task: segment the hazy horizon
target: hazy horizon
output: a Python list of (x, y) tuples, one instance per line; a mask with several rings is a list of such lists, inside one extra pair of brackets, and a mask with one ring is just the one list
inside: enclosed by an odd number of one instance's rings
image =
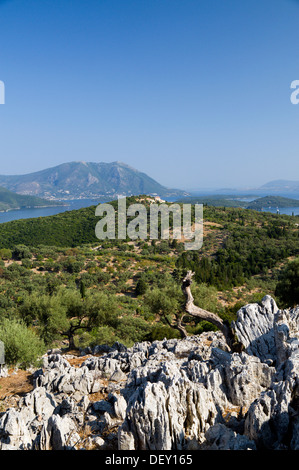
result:
[(149, 0), (90, 0), (88, 4), (74, 0), (43, 2), (36, 0), (0, 0), (0, 81), (5, 84), (5, 104), (0, 106), (0, 147), (2, 175), (27, 174), (73, 161), (102, 162), (121, 161), (147, 174), (165, 186), (190, 190), (232, 188), (257, 188), (273, 180), (299, 180), (298, 146), (299, 142), (299, 106), (291, 103), (291, 82), (299, 80), (298, 41), (299, 2), (295, 0), (227, 0), (184, 0)]
[[(198, 192), (198, 193), (202, 192), (225, 191), (239, 191), (243, 193), (247, 191), (251, 192), (257, 190), (261, 190), (263, 186), (272, 181), (287, 181), (293, 183), (299, 182), (299, 180), (285, 180), (281, 178), (276, 179), (278, 180), (265, 181), (262, 185), (258, 186), (254, 186), (254, 183), (250, 186), (246, 186), (240, 187), (236, 185), (231, 187), (219, 186), (212, 186), (190, 187), (185, 187), (179, 186), (172, 189), (179, 189), (191, 192)], [(7, 174), (4, 176), (19, 176), (37, 173), (41, 171), (45, 170), (52, 167), (45, 168), (41, 168), (35, 172), (25, 173), (19, 173)], [(117, 161), (109, 162), (89, 162), (77, 160), (79, 161), (75, 161), (65, 162), (64, 163), (121, 163), (127, 165), (126, 162)], [(163, 181), (158, 180), (156, 181), (164, 186), (168, 186), (163, 183)], [(62, 163), (54, 166), (53, 169), (64, 164)], [(151, 173), (147, 175), (151, 178)], [(0, 173), (1, 177), (5, 174)], [(139, 168), (131, 167), (137, 170)]]

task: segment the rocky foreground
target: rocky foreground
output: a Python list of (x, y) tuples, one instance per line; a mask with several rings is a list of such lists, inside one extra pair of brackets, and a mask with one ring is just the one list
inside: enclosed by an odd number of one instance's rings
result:
[(67, 449), (134, 450), (239, 450), (278, 449), (299, 450), (299, 307), (291, 310), (279, 310), (271, 297), (265, 296), (260, 304), (249, 304), (238, 311), (238, 319), (233, 325), (238, 339), (244, 346), (244, 352), (231, 354), (221, 332), (210, 332), (180, 340), (172, 340), (138, 343), (129, 349), (118, 343), (111, 348), (104, 346), (97, 347), (87, 355), (80, 367), (71, 366), (66, 356), (56, 353), (50, 353), (44, 357), (43, 367), (34, 373), (34, 390), (20, 399), (18, 405), (0, 414), (0, 450), (61, 450)]

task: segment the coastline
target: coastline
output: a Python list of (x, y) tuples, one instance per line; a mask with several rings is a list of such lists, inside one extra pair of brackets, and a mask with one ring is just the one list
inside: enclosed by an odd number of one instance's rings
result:
[(5, 209), (0, 210), (0, 213), (7, 213), (13, 211), (32, 209), (36, 209), (53, 208), (62, 207), (66, 207), (69, 205), (67, 204), (55, 204), (51, 205), (35, 206), (17, 207), (16, 207)]

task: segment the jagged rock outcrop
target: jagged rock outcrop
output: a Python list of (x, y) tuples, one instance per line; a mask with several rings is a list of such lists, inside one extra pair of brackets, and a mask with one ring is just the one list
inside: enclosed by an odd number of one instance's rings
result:
[(0, 449), (28, 449), (53, 450), (70, 449), (171, 450), (175, 449), (194, 450), (299, 449), (299, 307), (291, 310), (280, 311), (271, 297), (267, 296), (258, 304), (250, 304), (239, 310), (237, 319), (232, 326), (239, 342), (243, 344), (244, 350), (240, 353), (231, 351), (222, 332), (207, 332), (197, 336), (159, 341), (138, 343), (129, 349), (117, 342), (113, 347), (102, 346), (86, 351), (87, 355), (79, 367), (72, 366), (68, 357), (54, 352), (45, 356), (43, 367), (34, 373), (34, 390), (21, 398), (17, 407), (11, 408), (0, 414)]
[(239, 341), (243, 344), (247, 353), (258, 357), (263, 361), (269, 360), (269, 362), (273, 361), (276, 356), (276, 349), (274, 337), (274, 323), (275, 315), (278, 311), (278, 308), (274, 300), (269, 296), (265, 296), (260, 303), (250, 304), (243, 307), (239, 310), (237, 321), (232, 323), (233, 328)]

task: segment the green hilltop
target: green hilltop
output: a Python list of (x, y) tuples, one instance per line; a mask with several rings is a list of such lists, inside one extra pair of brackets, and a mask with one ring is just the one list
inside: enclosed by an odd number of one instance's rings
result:
[(261, 210), (267, 208), (282, 208), (295, 207), (299, 207), (299, 200), (295, 199), (287, 198), (279, 196), (264, 196), (266, 197), (259, 198), (255, 200), (248, 204), (247, 208), (250, 209)]

